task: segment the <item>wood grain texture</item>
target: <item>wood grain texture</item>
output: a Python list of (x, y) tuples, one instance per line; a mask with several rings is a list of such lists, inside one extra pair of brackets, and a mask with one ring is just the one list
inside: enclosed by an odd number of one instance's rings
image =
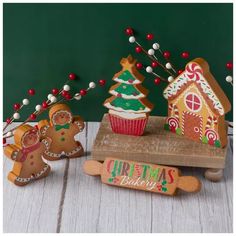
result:
[(183, 137), (164, 130), (165, 117), (150, 117), (143, 136), (131, 136), (115, 134), (111, 130), (107, 115), (104, 115), (100, 128), (93, 147), (92, 154), (93, 159), (98, 160), (103, 160), (107, 157), (111, 156), (111, 157), (142, 162), (147, 162), (166, 165), (186, 166), (199, 167), (220, 168), (224, 168), (227, 148), (223, 149), (214, 147), (200, 143), (194, 142)]
[[(85, 160), (91, 158), (90, 151), (100, 123), (87, 123), (84, 131), (80, 134), (79, 138), (84, 146), (87, 153), (86, 157), (71, 160), (68, 167), (65, 160), (54, 162), (50, 162), (53, 171), (48, 177), (24, 188), (19, 188), (11, 184), (6, 178), (8, 172), (12, 166), (12, 162), (4, 157), (4, 167), (3, 176), (4, 180), (3, 205), (3, 228), (5, 233), (23, 232), (69, 232), (74, 233), (87, 232), (128, 232), (132, 233), (171, 232), (196, 232), (227, 233), (232, 232), (233, 212), (233, 164), (233, 140), (232, 136), (228, 137), (230, 141), (228, 145), (227, 160), (225, 167), (223, 180), (218, 183), (213, 183), (204, 179), (203, 174), (205, 169), (181, 167), (182, 175), (193, 175), (199, 178), (202, 182), (202, 190), (196, 194), (186, 194), (180, 191), (177, 196), (173, 197), (139, 191), (120, 188), (101, 184), (100, 179), (85, 175), (82, 171), (82, 166)], [(229, 133), (233, 133), (230, 128)], [(65, 193), (61, 192), (64, 188)], [(68, 170), (66, 174), (66, 167)], [(65, 180), (67, 177), (67, 184)]]

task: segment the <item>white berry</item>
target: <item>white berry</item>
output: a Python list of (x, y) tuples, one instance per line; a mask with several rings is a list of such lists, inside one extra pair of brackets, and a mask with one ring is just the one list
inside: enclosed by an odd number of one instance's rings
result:
[(23, 99), (22, 103), (24, 104), (22, 105), (28, 105), (29, 104), (29, 100), (27, 99)]
[(53, 103), (57, 102), (57, 98), (54, 96), (53, 95), (50, 99), (51, 102)]
[(168, 82), (172, 82), (174, 79), (174, 77), (173, 76), (169, 76), (168, 78)]
[(155, 53), (156, 52), (152, 49), (149, 49), (148, 52), (149, 55), (154, 55)]
[(152, 46), (154, 50), (158, 50), (160, 47), (160, 45), (158, 43), (154, 43)]
[(136, 40), (134, 36), (130, 36), (132, 37), (129, 37), (129, 41), (130, 43), (134, 43)]
[(74, 96), (74, 97), (76, 100), (80, 100), (81, 99), (81, 95), (78, 93), (77, 92)]
[(49, 101), (53, 95), (52, 94), (48, 94), (47, 98), (48, 98)]
[(36, 111), (40, 111), (42, 107), (40, 106), (42, 105), (37, 104), (39, 105), (36, 105), (35, 109)]
[(90, 82), (89, 84), (89, 88), (95, 88), (96, 86), (97, 85), (93, 82)]
[(63, 88), (63, 90), (68, 91), (70, 90), (70, 86), (68, 85), (64, 85)]
[(13, 133), (9, 131), (8, 133), (7, 131), (6, 137), (8, 137), (12, 136)]
[(171, 69), (172, 67), (171, 63), (167, 62), (169, 63), (165, 63), (167, 64), (165, 65), (167, 69)]
[(146, 72), (148, 73), (152, 73), (153, 71), (152, 67), (151, 66), (147, 66), (149, 67), (146, 67)]
[(227, 76), (226, 79), (227, 82), (230, 83), (233, 81), (233, 77), (231, 76)]
[(13, 116), (14, 119), (20, 119), (20, 114), (18, 113), (14, 113)]

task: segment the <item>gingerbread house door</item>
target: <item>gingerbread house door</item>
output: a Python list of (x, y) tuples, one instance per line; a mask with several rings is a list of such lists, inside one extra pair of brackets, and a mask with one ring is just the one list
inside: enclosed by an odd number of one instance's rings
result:
[(184, 135), (189, 138), (197, 141), (201, 140), (202, 134), (202, 117), (193, 113), (189, 112), (183, 112), (183, 118), (182, 129), (183, 135)]

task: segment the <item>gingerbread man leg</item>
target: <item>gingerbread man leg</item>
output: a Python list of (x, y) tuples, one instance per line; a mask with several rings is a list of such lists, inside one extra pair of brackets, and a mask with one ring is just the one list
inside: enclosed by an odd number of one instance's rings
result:
[(84, 155), (84, 150), (80, 142), (78, 141), (76, 141), (76, 143), (77, 147), (73, 150), (72, 151), (70, 155), (67, 156), (70, 158), (76, 158), (80, 157)]

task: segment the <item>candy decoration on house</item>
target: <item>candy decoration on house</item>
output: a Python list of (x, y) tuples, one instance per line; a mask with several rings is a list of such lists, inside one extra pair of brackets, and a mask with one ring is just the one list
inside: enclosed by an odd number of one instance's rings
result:
[(46, 140), (40, 141), (39, 133), (37, 129), (27, 124), (25, 124), (20, 126), (15, 130), (14, 137), (15, 144), (9, 144), (4, 147), (4, 154), (9, 158), (14, 161), (14, 166), (12, 170), (8, 175), (8, 180), (12, 182), (18, 186), (23, 186), (33, 181), (33, 180), (37, 180), (42, 178), (48, 176), (51, 168), (48, 164), (43, 161), (42, 156), (43, 153), (46, 148), (45, 143)]
[(163, 92), (164, 97), (168, 100), (168, 116), (166, 120), (165, 129), (186, 137), (195, 141), (198, 141), (219, 147), (225, 147), (227, 143), (227, 134), (224, 115), (231, 110), (230, 102), (219, 85), (210, 72), (208, 63), (203, 58), (198, 58), (191, 61), (186, 65), (185, 70), (170, 83)]
[[(94, 160), (90, 160), (86, 161), (83, 167), (85, 173), (92, 176), (101, 175), (101, 181), (105, 184), (134, 189), (152, 192), (168, 195), (174, 195), (178, 188), (186, 192), (196, 192), (200, 191), (201, 187), (201, 183), (196, 177), (190, 176), (180, 176), (180, 171), (176, 168), (167, 166), (155, 165), (153, 164), (136, 162), (111, 158), (106, 158), (103, 164), (99, 162)], [(140, 173), (135, 166), (139, 166)]]
[(78, 117), (73, 117), (70, 109), (68, 105), (62, 104), (57, 104), (52, 106), (49, 111), (49, 115), (50, 121), (44, 120), (39, 121), (38, 127), (43, 138), (49, 138), (51, 141), (51, 145), (50, 142), (46, 143), (47, 148), (43, 154), (44, 158), (51, 161), (58, 160), (64, 157), (73, 158), (82, 156), (84, 154), (84, 150), (80, 142), (75, 140), (74, 136), (80, 132), (84, 129), (84, 123), (81, 117), (77, 116)]
[(122, 70), (114, 75), (113, 80), (118, 83), (110, 88), (109, 92), (112, 96), (104, 101), (104, 106), (109, 109), (109, 118), (112, 130), (116, 133), (131, 135), (142, 135), (144, 131), (149, 115), (154, 106), (146, 99), (148, 92), (141, 84), (144, 80), (144, 76), (138, 72), (135, 66), (136, 61), (130, 54), (127, 58), (123, 58), (121, 61)]

